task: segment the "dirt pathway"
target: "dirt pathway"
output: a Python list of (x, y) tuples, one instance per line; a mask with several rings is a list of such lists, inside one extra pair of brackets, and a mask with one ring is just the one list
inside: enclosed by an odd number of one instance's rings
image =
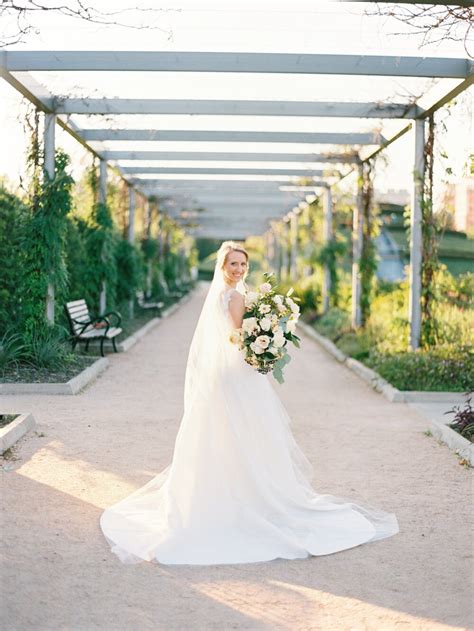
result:
[(169, 464), (182, 411), (182, 394), (187, 350), (205, 291), (201, 286), (186, 305), (163, 321), (128, 353), (110, 357), (112, 366), (91, 386), (78, 396), (3, 396), (1, 408), (8, 412), (32, 411), (39, 426), (15, 448), (15, 460), (3, 461), (1, 501), (3, 551), (2, 580), (2, 630), (136, 631), (161, 630), (320, 630), (460, 629), (473, 623), (468, 601), (472, 593), (469, 524), (470, 472), (461, 467), (450, 450), (423, 434), (426, 426), (416, 412), (403, 404), (390, 404), (307, 339), (287, 369), (285, 386), (275, 384), (293, 420), (293, 433), (314, 466), (316, 490), (357, 499), (397, 514), (402, 532), (393, 538), (325, 557), (232, 566), (193, 567), (146, 564), (123, 566), (109, 550), (97, 523), (104, 508), (143, 484)]

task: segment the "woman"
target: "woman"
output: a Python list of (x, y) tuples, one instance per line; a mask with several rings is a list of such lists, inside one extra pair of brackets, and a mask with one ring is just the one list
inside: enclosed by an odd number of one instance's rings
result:
[(227, 564), (265, 561), (277, 558), (293, 559), (328, 554), (393, 535), (399, 531), (395, 515), (328, 495), (318, 495), (310, 485), (311, 466), (297, 445), (289, 428), (289, 418), (266, 376), (260, 374), (246, 363), (240, 350), (228, 340), (232, 329), (241, 326), (244, 313), (245, 276), (248, 272), (248, 254), (242, 246), (233, 242), (224, 242), (218, 252), (213, 279), (192, 340), (186, 369), (184, 413), (178, 433), (171, 465), (136, 492), (105, 511), (101, 518), (101, 527), (115, 554), (125, 563), (155, 561), (165, 564)]

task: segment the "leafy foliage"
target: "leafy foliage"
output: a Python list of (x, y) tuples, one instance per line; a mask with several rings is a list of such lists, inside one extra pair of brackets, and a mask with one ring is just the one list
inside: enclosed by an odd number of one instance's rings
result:
[(66, 239), (67, 223), (66, 217), (71, 208), (71, 190), (74, 179), (65, 171), (70, 162), (68, 157), (63, 151), (57, 151), (54, 177), (50, 178), (45, 171), (42, 186), (35, 190), (32, 202), (33, 211), (30, 215), (26, 224), (22, 245), (24, 255), (21, 292), (22, 300), (21, 304), (23, 329), (26, 342), (47, 326), (45, 314), (45, 299), (49, 282), (54, 285), (59, 299), (64, 295), (67, 285), (67, 273), (64, 252)]
[(444, 414), (454, 414), (454, 417), (449, 426), (466, 438), (472, 442), (474, 442), (474, 409), (471, 404), (472, 394), (468, 394), (463, 408), (460, 406), (455, 406)]
[(4, 185), (0, 183), (0, 331), (6, 331), (12, 323), (18, 321), (20, 314), (20, 295), (18, 283), (18, 274), (23, 264), (22, 238), (29, 215), (28, 207), (15, 195), (7, 191)]

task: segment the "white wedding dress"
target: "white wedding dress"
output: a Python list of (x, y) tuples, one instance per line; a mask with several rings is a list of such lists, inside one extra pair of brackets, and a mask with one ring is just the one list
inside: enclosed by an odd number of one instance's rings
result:
[(312, 472), (310, 464), (296, 443), (289, 428), (289, 418), (267, 376), (258, 373), (243, 360), (242, 352), (227, 339), (232, 325), (227, 309), (231, 292), (216, 273), (199, 320), (189, 354), (186, 376), (184, 413), (177, 436), (172, 463), (144, 486), (103, 513), (100, 522), (102, 530), (114, 553), (125, 563), (135, 563), (143, 560), (171, 564), (207, 565), (258, 562), (279, 558), (290, 559), (329, 554), (393, 535), (399, 531), (395, 515), (326, 494), (318, 494), (310, 484)]

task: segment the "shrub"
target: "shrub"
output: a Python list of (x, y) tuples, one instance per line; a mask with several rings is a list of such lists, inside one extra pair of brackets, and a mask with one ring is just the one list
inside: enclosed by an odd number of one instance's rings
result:
[(63, 327), (57, 325), (38, 328), (34, 329), (29, 336), (29, 343), (25, 355), (25, 359), (30, 363), (36, 367), (50, 369), (50, 370), (61, 369), (74, 361), (75, 355), (68, 348), (66, 344), (67, 332)]
[(420, 390), (465, 392), (474, 389), (474, 358), (472, 353), (468, 348), (451, 346), (410, 352), (387, 354), (372, 352), (365, 363), (376, 371), (395, 387), (401, 390)]
[(22, 255), (21, 244), (29, 211), (24, 203), (15, 195), (7, 191), (5, 187), (0, 182), (0, 332), (9, 329), (12, 322), (17, 322), (19, 315), (20, 296), (18, 278), (19, 272), (22, 268)]
[(449, 426), (459, 433), (465, 438), (474, 443), (474, 409), (471, 404), (472, 396), (468, 393), (463, 409), (461, 406), (455, 406), (444, 414), (454, 414), (454, 417)]
[(334, 341), (341, 337), (345, 332), (349, 332), (351, 327), (350, 315), (344, 310), (335, 307), (331, 309), (324, 315), (319, 318), (315, 324), (316, 330), (323, 335)]

